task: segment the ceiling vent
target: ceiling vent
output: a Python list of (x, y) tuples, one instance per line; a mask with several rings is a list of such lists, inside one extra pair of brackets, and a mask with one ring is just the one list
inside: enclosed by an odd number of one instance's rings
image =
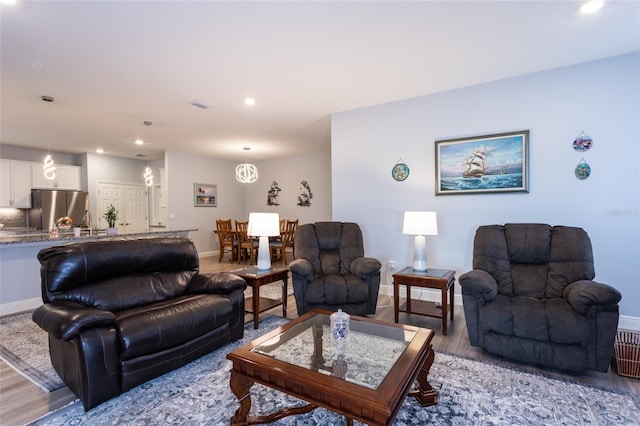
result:
[(204, 101), (196, 100), (192, 102), (191, 101), (191, 105), (195, 106), (202, 109), (207, 109), (213, 106), (213, 105)]

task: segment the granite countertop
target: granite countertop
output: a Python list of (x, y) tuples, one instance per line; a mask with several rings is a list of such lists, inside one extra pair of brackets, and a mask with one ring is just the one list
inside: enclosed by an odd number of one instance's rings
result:
[(42, 230), (30, 229), (16, 229), (0, 230), (0, 246), (12, 244), (32, 243), (82, 241), (116, 237), (134, 237), (160, 235), (170, 234), (187, 233), (191, 231), (197, 231), (197, 229), (165, 229), (153, 228), (149, 231), (140, 233), (130, 233), (113, 235), (106, 235), (105, 231), (101, 230), (91, 235), (88, 230), (83, 230), (80, 237), (75, 237), (72, 229), (68, 230), (59, 230), (57, 236), (54, 236), (49, 233)]

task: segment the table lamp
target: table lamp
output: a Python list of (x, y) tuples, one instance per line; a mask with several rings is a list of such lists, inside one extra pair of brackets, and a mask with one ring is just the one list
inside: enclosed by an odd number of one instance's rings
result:
[(436, 215), (436, 212), (410, 211), (404, 212), (403, 230), (403, 234), (415, 235), (413, 269), (416, 271), (423, 272), (427, 270), (426, 247), (425, 235), (438, 235)]
[(254, 237), (259, 237), (259, 244), (257, 266), (258, 270), (267, 270), (271, 268), (271, 264), (269, 242), (269, 236), (280, 236), (279, 217), (279, 213), (256, 213), (254, 212), (249, 215), (247, 234)]

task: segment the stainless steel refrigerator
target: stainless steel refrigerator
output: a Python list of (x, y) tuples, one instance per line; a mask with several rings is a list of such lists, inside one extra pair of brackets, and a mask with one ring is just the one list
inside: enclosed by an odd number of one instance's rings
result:
[(32, 207), (29, 211), (29, 227), (34, 227), (38, 229), (50, 230), (60, 217), (67, 216), (72, 218), (74, 224), (84, 224), (86, 220), (89, 205), (88, 192), (56, 190), (48, 190), (34, 189), (32, 192)]

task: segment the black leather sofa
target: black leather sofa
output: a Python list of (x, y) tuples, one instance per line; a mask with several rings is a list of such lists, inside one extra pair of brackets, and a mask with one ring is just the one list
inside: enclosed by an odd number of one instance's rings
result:
[(193, 242), (185, 238), (110, 238), (102, 240), (64, 244), (43, 249), (39, 252), (43, 305), (34, 311), (33, 320), (49, 334), (49, 345), (52, 364), (65, 383), (81, 400), (86, 411), (142, 383), (186, 364), (232, 341), (244, 337), (244, 298), (245, 280), (230, 273), (199, 274), (199, 258)]

